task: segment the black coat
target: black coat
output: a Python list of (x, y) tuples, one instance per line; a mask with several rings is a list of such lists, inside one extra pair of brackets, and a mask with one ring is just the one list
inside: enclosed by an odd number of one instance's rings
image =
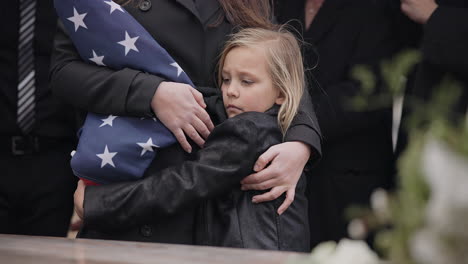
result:
[[(432, 101), (434, 92), (444, 77), (449, 76), (461, 85), (461, 93), (448, 112), (450, 120), (460, 124), (460, 120), (464, 118), (468, 105), (468, 2), (461, 0), (442, 0), (438, 2), (439, 6), (430, 17), (426, 24), (422, 27), (405, 18), (400, 20), (401, 30), (400, 32), (405, 33), (407, 28), (417, 29), (412, 31), (420, 34), (415, 34), (417, 46), (420, 50), (422, 54), (422, 61), (416, 68), (408, 83), (404, 108), (397, 147), (397, 154), (400, 154), (406, 147), (408, 143), (408, 137), (406, 129), (406, 122), (408, 118), (413, 112), (413, 108), (415, 102), (419, 102), (428, 103)], [(407, 34), (400, 37), (403, 42), (408, 46), (415, 48), (413, 45), (414, 41), (407, 43)]]
[[(171, 148), (163, 149), (158, 153), (162, 158), (158, 158), (147, 171), (144, 179), (133, 183), (123, 183), (101, 186), (87, 186), (84, 206), (85, 226), (81, 233), (81, 237), (110, 239), (121, 238), (123, 233), (130, 231), (127, 227), (143, 226), (143, 236), (153, 237), (148, 241), (189, 243), (192, 238), (195, 244), (215, 246), (284, 250), (293, 251), (308, 251), (309, 247), (307, 208), (307, 200), (305, 196), (305, 176), (301, 177), (297, 187), (294, 203), (279, 217), (276, 212), (283, 201), (285, 196), (271, 202), (252, 204), (252, 196), (263, 193), (259, 191), (241, 191), (239, 181), (252, 172), (252, 168), (257, 158), (272, 145), (281, 143), (282, 137), (276, 119), (278, 108), (274, 107), (266, 113), (248, 112), (229, 119), (216, 127), (208, 138), (203, 148), (191, 155), (173, 155), (181, 152)], [(141, 240), (135, 232), (125, 239)], [(196, 214), (194, 230), (192, 230), (192, 213)]]
[[(145, 3), (152, 3), (152, 7), (146, 11), (143, 5), (125, 7), (171, 55), (186, 72), (197, 87), (205, 96), (216, 93), (218, 89), (209, 87), (215, 87), (215, 67), (218, 55), (232, 29), (232, 25), (225, 20), (220, 20), (220, 24), (213, 26), (224, 13), (216, 0), (197, 1), (197, 9), (192, 0), (163, 1), (159, 0), (144, 0)], [(158, 85), (163, 79), (159, 77), (131, 69), (115, 70), (95, 66), (82, 61), (65, 32), (61, 26), (57, 34), (55, 45), (56, 49), (52, 63), (51, 84), (54, 91), (68, 101), (84, 110), (100, 113), (130, 116), (152, 116), (150, 102)], [(101, 238), (182, 243), (193, 243), (194, 208), (184, 209), (177, 207), (171, 209), (171, 216), (160, 217), (156, 210), (135, 215), (130, 218), (125, 214), (131, 209), (145, 208), (153, 205), (140, 203), (135, 199), (128, 199), (126, 204), (110, 203), (90, 195), (92, 188), (85, 195), (85, 228), (81, 236)], [(320, 156), (320, 132), (309, 97), (304, 95), (301, 107), (286, 136), (286, 141), (298, 140), (309, 144), (314, 150), (313, 159), (317, 160)], [(170, 181), (160, 181), (158, 170), (148, 169), (146, 180), (115, 186), (106, 186), (98, 191), (100, 195), (111, 197), (119, 187), (134, 188), (146, 186), (140, 195), (153, 195), (150, 184), (144, 182), (156, 181), (172, 194), (176, 195), (179, 187), (175, 188)], [(250, 158), (234, 164), (238, 170), (224, 177), (216, 178), (216, 182), (211, 182), (210, 189), (203, 189), (203, 186), (193, 186), (201, 189), (203, 194), (214, 191), (221, 195), (217, 186), (232, 186), (233, 174), (237, 183), (250, 172), (255, 161)], [(178, 164), (184, 158), (184, 153), (177, 145), (158, 154), (158, 159), (150, 166), (160, 168)], [(111, 214), (102, 216), (101, 220), (104, 225), (92, 225), (98, 221), (91, 220), (93, 216), (88, 213), (91, 206), (99, 208), (116, 208), (121, 214), (117, 219)], [(271, 144), (271, 141), (262, 142), (262, 138), (254, 134), (252, 139), (262, 144)], [(173, 205), (172, 201), (174, 197), (170, 196), (163, 200), (168, 206)], [(214, 244), (240, 246), (239, 244), (213, 242)], [(234, 143), (231, 151), (243, 151)], [(221, 121), (216, 115), (212, 115), (214, 122)], [(180, 196), (185, 201), (189, 197)], [(290, 247), (291, 251), (300, 247)], [(192, 206), (198, 204), (194, 199)]]
[(353, 204), (366, 204), (373, 189), (390, 184), (394, 164), (391, 137), (391, 112), (388, 107), (373, 111), (354, 111), (349, 105), (349, 100), (360, 93), (361, 85), (350, 78), (350, 72), (354, 66), (361, 64), (376, 67), (382, 59), (392, 54), (397, 47), (392, 38), (391, 23), (377, 8), (367, 1), (326, 0), (308, 30), (304, 32), (304, 0), (286, 1), (279, 0), (278, 16), (281, 23), (296, 19), (290, 23), (303, 34), (304, 40), (316, 49), (306, 48), (305, 53), (306, 64), (311, 68), (318, 65), (310, 71), (318, 82), (319, 88), (312, 82), (310, 93), (316, 109), (318, 118), (323, 134), (323, 156), (321, 162), (308, 173), (311, 241), (312, 245), (325, 240), (336, 240), (346, 235), (345, 208)]

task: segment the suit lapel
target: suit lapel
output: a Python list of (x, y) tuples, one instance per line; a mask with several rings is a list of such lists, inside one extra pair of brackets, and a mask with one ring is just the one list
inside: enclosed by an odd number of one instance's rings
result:
[(205, 24), (221, 7), (218, 1), (219, 0), (195, 0), (197, 1), (191, 0), (176, 0), (176, 2), (177, 2), (187, 9), (203, 24)]
[(193, 0), (176, 0), (176, 2), (177, 2), (183, 6), (187, 9), (195, 16), (199, 19), (198, 20), (202, 21), (200, 17), (200, 15), (197, 9)]
[(200, 14), (201, 20), (203, 24), (205, 24), (209, 21), (211, 21), (211, 19), (217, 12), (221, 7), (220, 3), (219, 5), (219, 0), (196, 0), (196, 6)]

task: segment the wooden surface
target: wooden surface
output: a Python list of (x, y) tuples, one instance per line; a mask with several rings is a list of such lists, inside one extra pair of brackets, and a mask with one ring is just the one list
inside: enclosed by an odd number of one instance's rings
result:
[(177, 263), (238, 264), (285, 264), (289, 258), (303, 255), (298, 253), (270, 251), (223, 248), (164, 244), (114, 241), (79, 239), (5, 235), (0, 235), (0, 263), (10, 264), (27, 263), (39, 264), (44, 263), (50, 264), (67, 263), (86, 264), (119, 263), (162, 263), (166, 264)]

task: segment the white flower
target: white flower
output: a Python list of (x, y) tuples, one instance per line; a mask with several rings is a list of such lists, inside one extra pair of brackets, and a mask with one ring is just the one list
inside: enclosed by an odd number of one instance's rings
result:
[(348, 228), (348, 233), (351, 238), (356, 239), (363, 239), (365, 238), (367, 234), (367, 230), (366, 226), (362, 220), (360, 219), (354, 219), (349, 223)]
[(328, 260), (333, 254), (335, 250), (337, 245), (336, 242), (332, 241), (327, 241), (329, 242), (323, 242), (316, 246), (313, 250), (310, 258), (312, 263), (326, 263)]
[(413, 257), (418, 263), (433, 264), (442, 264), (457, 263), (459, 262), (452, 260), (440, 240), (440, 239), (436, 233), (429, 229), (425, 229), (420, 231), (414, 235), (409, 244), (410, 246), (410, 251)]
[(379, 259), (375, 252), (370, 249), (364, 241), (360, 240), (356, 240), (342, 239), (337, 246), (335, 251), (333, 255), (328, 259), (327, 264), (375, 264), (379, 263)]
[(290, 259), (288, 263), (303, 264), (377, 264), (381, 263), (378, 257), (367, 245), (363, 240), (356, 240), (342, 239), (338, 244), (332, 241), (322, 243), (315, 247), (311, 255), (304, 257), (303, 256)]
[(373, 210), (374, 211), (376, 215), (380, 220), (385, 222), (389, 220), (390, 217), (389, 212), (389, 207), (388, 196), (387, 192), (383, 189), (381, 188), (377, 188), (372, 194), (370, 198), (372, 211)]
[(468, 236), (468, 229), (465, 228), (465, 220), (468, 213), (468, 161), (452, 151), (444, 144), (434, 138), (430, 138), (424, 149), (422, 159), (423, 171), (424, 175), (427, 180), (431, 190), (431, 197), (428, 203), (427, 208), (428, 225), (440, 232), (445, 234), (460, 235)]

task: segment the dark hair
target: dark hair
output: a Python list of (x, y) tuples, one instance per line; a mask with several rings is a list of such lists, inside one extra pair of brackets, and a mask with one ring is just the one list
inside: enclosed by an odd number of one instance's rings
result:
[[(269, 29), (274, 27), (270, 20), (272, 17), (272, 9), (271, 0), (218, 0), (224, 11), (224, 17), (221, 16), (218, 22), (225, 17), (228, 21), (235, 26), (242, 27), (256, 27), (265, 28)], [(122, 5), (126, 5), (135, 2), (142, 1), (140, 0), (116, 0), (114, 1)]]
[(273, 26), (270, 20), (272, 17), (272, 11), (271, 4), (269, 0), (238, 0), (234, 1), (230, 0), (218, 0), (223, 9), (225, 14), (226, 19), (231, 23), (236, 26), (245, 27), (255, 27), (271, 29)]

